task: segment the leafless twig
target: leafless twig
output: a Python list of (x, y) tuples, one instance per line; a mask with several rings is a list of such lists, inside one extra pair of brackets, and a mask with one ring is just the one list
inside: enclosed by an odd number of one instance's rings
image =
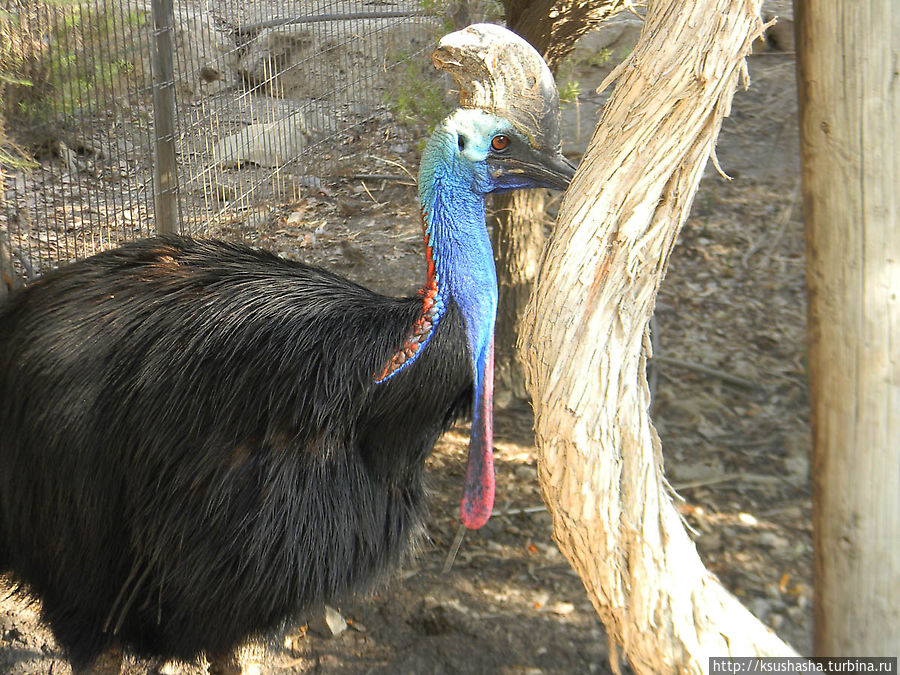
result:
[(237, 27), (236, 34), (251, 34), (267, 28), (277, 28), (291, 25), (337, 21), (368, 19), (403, 18), (409, 18), (419, 16), (434, 16), (437, 12), (422, 10), (411, 11), (393, 10), (384, 11), (336, 13), (300, 16), (266, 21)]
[(697, 363), (675, 358), (663, 356), (654, 356), (653, 359), (661, 363), (693, 371), (716, 378), (726, 383), (749, 390), (754, 390), (760, 388), (759, 384), (750, 380)]
[(465, 535), (466, 530), (465, 526), (461, 524), (458, 529), (451, 547), (442, 569), (442, 574), (447, 574), (451, 570), (456, 558), (463, 539)]

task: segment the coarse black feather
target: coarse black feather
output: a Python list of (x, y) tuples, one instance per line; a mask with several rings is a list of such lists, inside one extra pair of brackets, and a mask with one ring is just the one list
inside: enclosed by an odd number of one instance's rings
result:
[(227, 652), (251, 634), (271, 629), (301, 610), (372, 586), (405, 557), (424, 524), (423, 465), (438, 436), (471, 402), (473, 375), (462, 318), (452, 302), (418, 362), (379, 385), (374, 381), (422, 311), (421, 297), (396, 299), (379, 295), (331, 273), (235, 244), (168, 236), (129, 244), (55, 271), (10, 298), (0, 309), (0, 568), (42, 600), (43, 617), (75, 664), (86, 664), (116, 640), (140, 655), (184, 659)]

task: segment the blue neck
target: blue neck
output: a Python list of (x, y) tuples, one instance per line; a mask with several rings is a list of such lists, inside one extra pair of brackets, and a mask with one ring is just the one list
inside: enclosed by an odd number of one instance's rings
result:
[(425, 236), (428, 275), (422, 292), (422, 313), (411, 326), (404, 342), (375, 377), (376, 382), (384, 382), (409, 367), (427, 347), (452, 298), (462, 314), (471, 357), (474, 386), (474, 404), (465, 483), (460, 513), (463, 525), (474, 530), (484, 525), (490, 516), (495, 495), (492, 410), (493, 390), (493, 335), (498, 299), (497, 281), (492, 251), (485, 223), (484, 186), (489, 184), (485, 161), (465, 156), (462, 151), (465, 140), (442, 124), (432, 135), (423, 154), (419, 177), (419, 193)]
[[(474, 381), (474, 404), (465, 482), (460, 512), (462, 523), (471, 530), (483, 526), (491, 514), (495, 490), (493, 460), (493, 426), (492, 421), (494, 328), (498, 299), (497, 279), (492, 250), (485, 222), (485, 197), (472, 191), (473, 177), (455, 150), (456, 140), (436, 131), (426, 148), (419, 174), (419, 192), (429, 257), (433, 260), (434, 277), (432, 287), (436, 289), (436, 305), (443, 311), (448, 297), (452, 297), (462, 314), (471, 355)], [(441, 320), (438, 314), (433, 324)]]
[(424, 227), (428, 275), (423, 290), (423, 314), (411, 328), (406, 340), (381, 371), (375, 374), (376, 382), (382, 382), (393, 377), (413, 364), (427, 346), (451, 299), (455, 301), (463, 317), (472, 358), (476, 397), (480, 396), (489, 350), (492, 340), (498, 297), (497, 283), (492, 250), (486, 228), (484, 195), (474, 190), (474, 169), (457, 151), (456, 135), (441, 126), (432, 135), (423, 154), (419, 175), (419, 197)]
[(496, 273), (492, 249), (485, 222), (486, 214), (484, 196), (473, 192), (460, 176), (459, 167), (455, 165), (455, 153), (446, 151), (446, 144), (440, 134), (435, 134), (426, 148), (419, 175), (419, 196), (423, 214), (427, 242), (432, 248), (438, 297), (445, 301), (452, 296), (464, 317), (469, 344), (471, 349), (477, 389), (484, 373), (486, 351), (493, 334), (498, 298)]

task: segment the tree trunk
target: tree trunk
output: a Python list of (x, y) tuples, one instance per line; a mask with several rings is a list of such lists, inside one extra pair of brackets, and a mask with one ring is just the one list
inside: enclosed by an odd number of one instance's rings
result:
[(504, 9), (508, 28), (527, 40), (544, 58), (553, 72), (561, 61), (573, 50), (578, 39), (587, 32), (595, 28), (604, 20), (627, 5), (627, 0), (591, 0), (587, 2), (576, 0), (503, 0)]
[(895, 0), (861, 0), (851, 3), (796, 3), (804, 200), (808, 265), (810, 369), (813, 431), (813, 485), (815, 564), (815, 648), (817, 655), (892, 655), (900, 643), (900, 352), (900, 88), (896, 79), (900, 46), (900, 17)]
[(669, 258), (730, 103), (753, 39), (761, 33), (760, 0), (659, 0), (650, 4), (642, 36), (632, 55), (611, 76), (619, 83), (606, 107), (574, 181), (567, 192), (523, 322), (522, 342), (528, 388), (535, 404), (539, 478), (554, 524), (554, 538), (584, 583), (613, 643), (621, 645), (636, 673), (708, 672), (708, 656), (793, 655), (793, 651), (750, 613), (704, 567), (673, 503), (671, 491), (663, 476), (660, 441), (648, 415), (650, 396), (644, 371), (650, 348), (647, 326)]
[[(546, 190), (528, 190), (496, 196), (493, 201), (494, 248), (497, 268), (500, 299), (495, 336), (495, 404), (502, 406), (512, 400), (528, 400), (522, 367), (517, 347), (519, 325), (531, 292), (546, 240), (544, 225)], [(562, 60), (574, 49), (577, 39), (623, 7), (623, 0), (600, 0), (579, 4), (564, 0), (504, 0), (508, 28), (524, 38), (542, 54), (554, 74)]]
[(496, 196), (493, 202), (493, 245), (498, 273), (499, 301), (495, 332), (495, 404), (502, 407), (514, 400), (528, 400), (523, 371), (517, 347), (520, 320), (530, 297), (546, 239), (545, 230), (545, 190), (527, 190)]

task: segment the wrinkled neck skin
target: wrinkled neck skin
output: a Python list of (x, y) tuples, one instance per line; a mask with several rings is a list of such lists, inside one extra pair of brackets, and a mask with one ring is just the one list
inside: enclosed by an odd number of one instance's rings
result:
[(464, 318), (474, 377), (474, 408), (461, 517), (464, 524), (471, 529), (481, 527), (491, 515), (494, 493), (492, 446), (493, 342), (498, 295), (495, 265), (485, 221), (485, 199), (473, 186), (476, 182), (470, 167), (463, 166), (456, 150), (456, 136), (440, 128), (432, 135), (423, 155), (419, 176), (419, 197), (423, 220), (428, 276), (423, 290), (423, 313), (413, 326), (405, 343), (376, 379), (383, 381), (412, 365), (427, 345), (451, 297)]

